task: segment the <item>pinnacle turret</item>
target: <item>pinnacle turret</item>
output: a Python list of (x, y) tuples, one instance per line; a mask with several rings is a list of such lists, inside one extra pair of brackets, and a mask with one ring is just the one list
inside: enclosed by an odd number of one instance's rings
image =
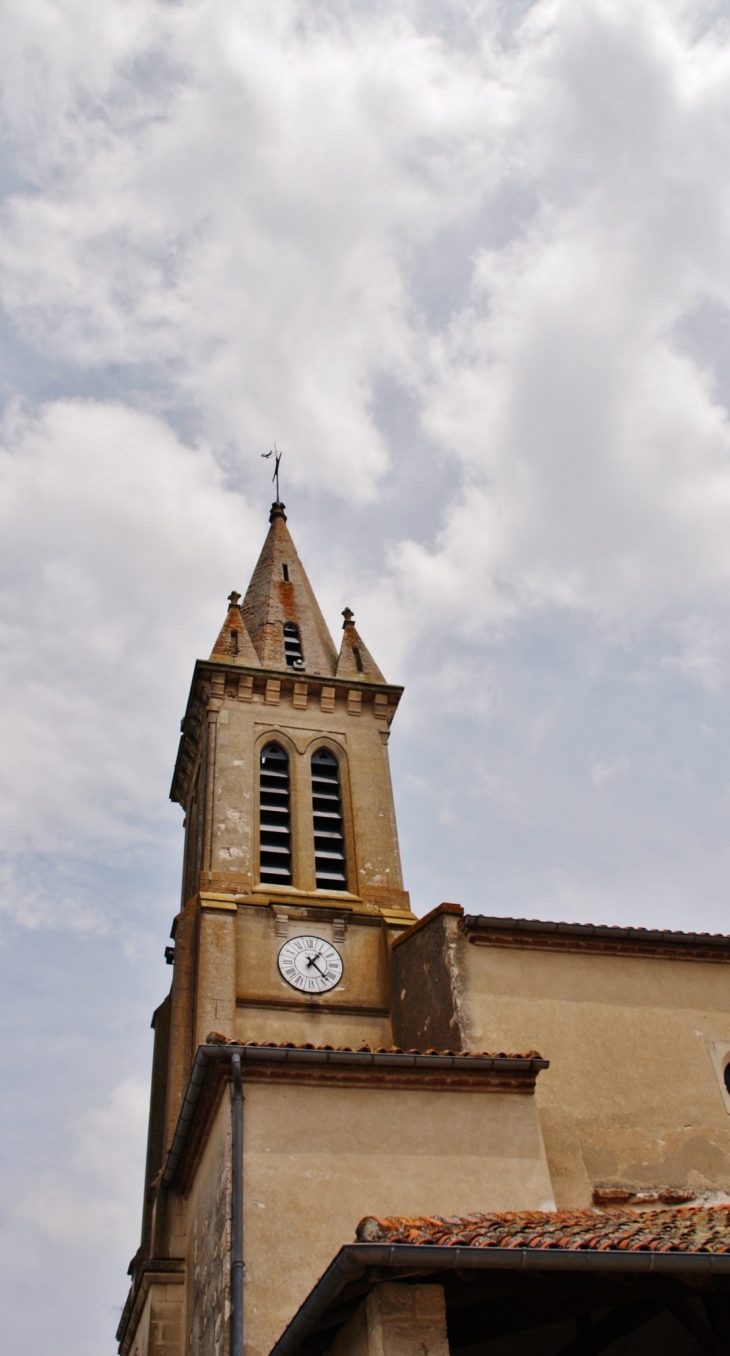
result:
[(227, 615), (211, 654), (211, 659), (216, 658), (234, 659), (240, 663), (249, 666), (260, 667), (260, 663), (242, 616), (240, 605), (240, 594), (233, 590), (229, 596), (229, 606)]
[(336, 676), (385, 683), (385, 679), (357, 631), (351, 609), (345, 608), (342, 614), (344, 618), (342, 643), (336, 669)]

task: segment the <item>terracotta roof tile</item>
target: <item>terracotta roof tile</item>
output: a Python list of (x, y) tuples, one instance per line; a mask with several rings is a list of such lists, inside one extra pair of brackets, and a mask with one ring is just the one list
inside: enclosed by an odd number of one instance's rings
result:
[(330, 1044), (316, 1045), (310, 1042), (304, 1043), (264, 1041), (243, 1041), (227, 1037), (221, 1033), (213, 1031), (207, 1034), (205, 1045), (223, 1045), (267, 1049), (292, 1049), (370, 1053), (379, 1054), (404, 1054), (433, 1055), (469, 1058), (538, 1060), (543, 1057), (535, 1050), (518, 1053), (475, 1051), (460, 1051), (428, 1049), (424, 1050), (412, 1049), (405, 1050), (396, 1046), (388, 1046), (374, 1047), (368, 1044), (362, 1044), (356, 1047), (346, 1046), (334, 1046)]
[(591, 938), (652, 944), (656, 943), (675, 944), (692, 943), (707, 947), (723, 947), (730, 943), (730, 934), (702, 932), (698, 933), (667, 929), (651, 929), (640, 926), (627, 926), (570, 922), (555, 920), (516, 918), (505, 916), (463, 914), (463, 927), (465, 931), (493, 930), (508, 933), (539, 933), (545, 936), (573, 936), (578, 939)]
[(558, 929), (571, 930), (579, 934), (583, 933), (600, 932), (646, 937), (706, 939), (722, 941), (730, 941), (730, 934), (702, 932), (698, 933), (669, 929), (657, 930), (638, 925), (625, 926), (610, 924), (597, 924), (570, 922), (563, 920), (552, 920), (517, 918), (506, 916), (468, 915), (468, 918), (506, 927), (523, 927), (548, 931)]
[(487, 1248), (597, 1250), (730, 1253), (730, 1206), (633, 1210), (479, 1213), (463, 1217), (364, 1218), (357, 1227), (357, 1241), (413, 1244), (426, 1246)]

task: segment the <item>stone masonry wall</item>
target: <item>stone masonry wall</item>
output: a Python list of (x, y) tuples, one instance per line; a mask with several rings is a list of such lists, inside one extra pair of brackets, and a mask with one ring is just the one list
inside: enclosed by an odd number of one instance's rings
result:
[(193, 1216), (188, 1261), (189, 1286), (190, 1290), (188, 1356), (229, 1356), (230, 1341), (231, 1191), (231, 1131), (217, 1139), (212, 1156), (198, 1190), (196, 1206)]

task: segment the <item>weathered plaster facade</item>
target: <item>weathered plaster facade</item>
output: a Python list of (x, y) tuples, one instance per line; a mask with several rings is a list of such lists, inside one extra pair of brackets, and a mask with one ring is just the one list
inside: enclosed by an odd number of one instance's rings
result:
[(428, 1042), (436, 1010), (448, 1018), (455, 1048), (513, 1047), (515, 1042), (537, 1048), (550, 1062), (550, 1070), (541, 1077), (536, 1093), (556, 1201), (560, 1208), (582, 1208), (598, 1201), (658, 1193), (667, 1200), (730, 1193), (730, 1105), (722, 1074), (730, 1056), (730, 940), (636, 931), (627, 938), (621, 929), (565, 928), (558, 932), (522, 922), (464, 918), (458, 906), (445, 905), (395, 940), (394, 973), (409, 1005), (396, 1022), (402, 1043)]

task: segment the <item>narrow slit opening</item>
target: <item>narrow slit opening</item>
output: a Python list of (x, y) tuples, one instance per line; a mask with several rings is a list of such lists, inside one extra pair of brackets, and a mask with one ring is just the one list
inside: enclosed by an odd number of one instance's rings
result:
[(304, 661), (301, 640), (298, 627), (295, 623), (287, 622), (283, 627), (285, 660), (288, 667), (300, 670), (304, 668)]

